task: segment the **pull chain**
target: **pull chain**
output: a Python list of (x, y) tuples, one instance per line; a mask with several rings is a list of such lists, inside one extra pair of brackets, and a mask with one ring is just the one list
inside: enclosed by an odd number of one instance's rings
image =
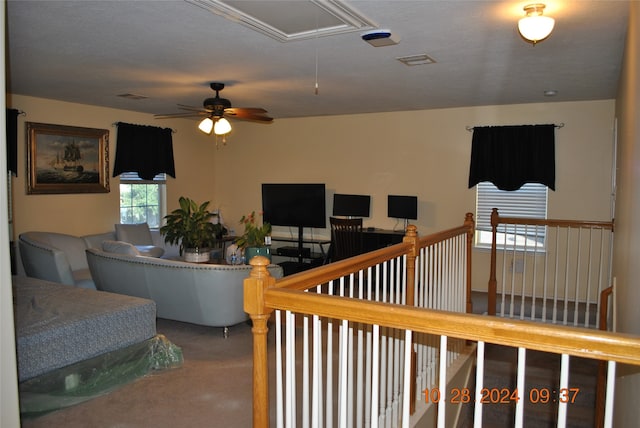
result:
[(316, 12), (316, 23), (315, 44), (315, 84), (314, 91), (315, 95), (318, 95), (319, 91), (318, 78), (318, 30), (319, 32), (318, 25), (318, 17)]

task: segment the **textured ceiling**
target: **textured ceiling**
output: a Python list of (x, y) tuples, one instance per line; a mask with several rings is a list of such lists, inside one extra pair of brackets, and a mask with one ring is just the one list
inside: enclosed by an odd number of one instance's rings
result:
[[(610, 99), (616, 95), (627, 24), (628, 1), (548, 1), (545, 14), (556, 18), (556, 28), (550, 37), (534, 47), (519, 36), (516, 25), (526, 1), (356, 1), (344, 2), (378, 28), (389, 29), (401, 41), (393, 46), (373, 47), (360, 38), (364, 29), (328, 36), (317, 36), (283, 42), (211, 11), (206, 0), (170, 1), (55, 1), (7, 0), (8, 92), (18, 94), (158, 114), (178, 112), (177, 103), (200, 107), (203, 100), (213, 95), (208, 83), (218, 81), (228, 85), (220, 95), (232, 101), (234, 107), (263, 107), (275, 118), (330, 115), (518, 103)], [(262, 1), (257, 6), (273, 8), (280, 25), (297, 30), (288, 21), (303, 23), (305, 18), (296, 16), (301, 1)], [(430, 65), (406, 66), (395, 58), (424, 53), (437, 61)], [(142, 95), (144, 99), (123, 99), (119, 94)], [(544, 97), (544, 90), (558, 90), (556, 97)]]

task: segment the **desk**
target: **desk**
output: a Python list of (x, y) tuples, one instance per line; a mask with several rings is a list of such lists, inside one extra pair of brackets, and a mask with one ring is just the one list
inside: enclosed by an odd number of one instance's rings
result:
[(383, 229), (378, 229), (370, 230), (366, 228), (363, 228), (363, 252), (368, 252), (372, 251), (402, 242), (405, 232), (403, 231), (398, 231)]

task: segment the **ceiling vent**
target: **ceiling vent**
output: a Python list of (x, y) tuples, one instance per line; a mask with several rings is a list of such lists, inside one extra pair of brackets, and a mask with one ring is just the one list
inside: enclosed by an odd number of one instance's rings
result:
[(185, 0), (189, 3), (193, 4), (264, 34), (279, 41), (284, 42), (308, 39), (376, 28), (376, 24), (342, 2), (337, 0), (279, 1), (274, 2), (239, 0)]
[(414, 55), (400, 57), (395, 58), (401, 62), (408, 66), (422, 65), (436, 63), (434, 59), (430, 57), (426, 54), (418, 54)]

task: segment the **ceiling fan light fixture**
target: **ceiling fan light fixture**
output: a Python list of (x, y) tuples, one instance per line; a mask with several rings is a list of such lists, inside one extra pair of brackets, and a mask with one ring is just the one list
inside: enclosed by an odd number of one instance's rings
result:
[(555, 20), (552, 18), (547, 16), (543, 16), (543, 11), (546, 6), (540, 3), (530, 4), (523, 8), (526, 13), (525, 17), (520, 19), (518, 23), (518, 28), (521, 35), (526, 39), (532, 42), (534, 46), (538, 42), (548, 37), (554, 28)]
[(208, 117), (207, 117), (200, 122), (198, 126), (199, 130), (208, 135), (210, 135), (214, 127), (214, 123), (212, 119)]
[(214, 127), (213, 127), (215, 135), (224, 135), (232, 131), (231, 125), (228, 120), (225, 119), (225, 118), (221, 118), (216, 121)]

